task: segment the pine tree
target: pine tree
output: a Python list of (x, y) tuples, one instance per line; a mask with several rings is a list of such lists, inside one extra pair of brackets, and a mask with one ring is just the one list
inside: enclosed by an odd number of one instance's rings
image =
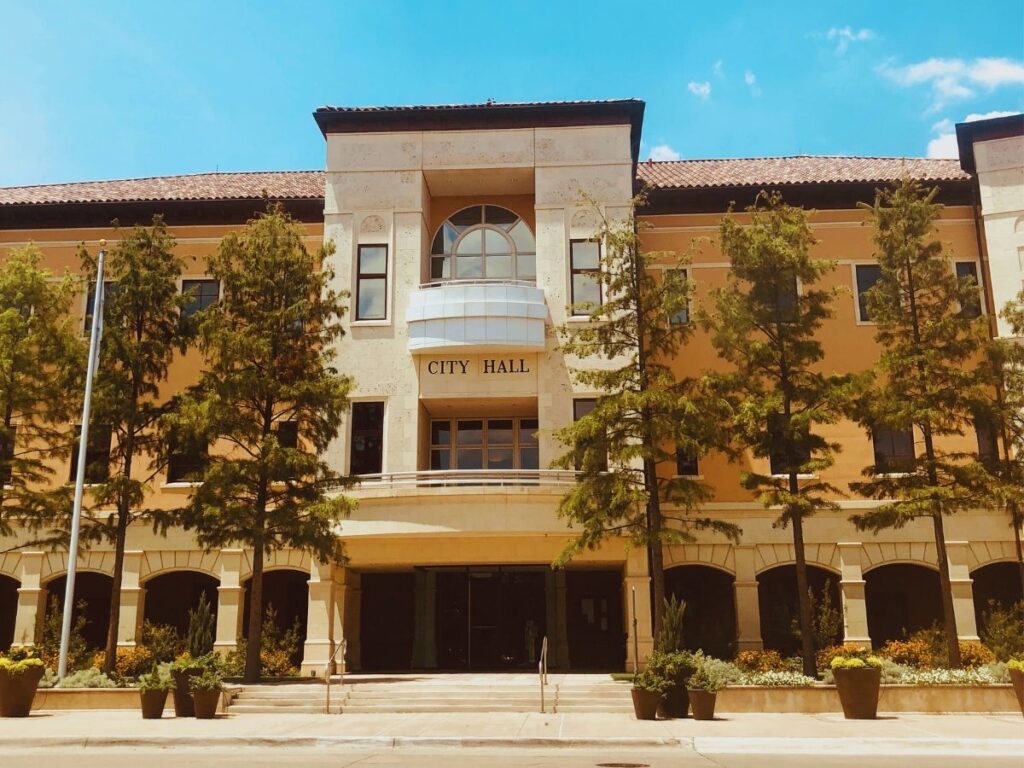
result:
[(714, 311), (700, 313), (718, 354), (732, 368), (713, 377), (734, 404), (731, 426), (738, 444), (771, 463), (770, 473), (744, 472), (740, 480), (766, 508), (780, 510), (776, 526), (792, 526), (804, 675), (816, 676), (812, 609), (809, 598), (804, 537), (804, 520), (819, 510), (835, 510), (839, 490), (817, 476), (832, 465), (839, 446), (823, 437), (818, 427), (839, 422), (852, 385), (852, 376), (826, 373), (820, 365), (825, 353), (817, 336), (823, 322), (832, 316), (831, 303), (837, 291), (817, 287), (822, 278), (834, 268), (834, 263), (811, 256), (814, 242), (807, 211), (784, 204), (779, 194), (761, 195), (748, 210), (750, 222), (744, 225), (728, 214), (720, 224), (720, 248), (731, 266), (727, 286), (713, 292)]
[[(332, 273), (325, 262), (333, 250), (327, 246), (312, 254), (303, 245), (303, 228), (279, 207), (249, 222), (243, 231), (226, 236), (208, 266), (209, 274), (221, 281), (222, 297), (200, 322), (199, 345), (205, 356), (205, 368), (196, 391), (182, 398), (180, 413), (168, 420), (169, 428), (191, 440), (211, 441), (215, 446), (186, 512), (186, 526), (195, 530), (199, 544), (210, 549), (238, 543), (252, 550), (249, 626), (246, 645), (245, 678), (248, 683), (259, 679), (265, 555), (288, 548), (304, 550), (323, 560), (341, 561), (343, 556), (335, 527), (352, 505), (344, 495), (330, 493), (347, 482), (319, 458), (329, 442), (337, 436), (352, 381), (334, 368), (334, 344), (342, 335), (345, 295), (330, 288)], [(286, 439), (284, 425), (295, 424), (297, 440)]]
[[(111, 248), (106, 260), (101, 350), (93, 387), (90, 441), (110, 435), (111, 450), (108, 466), (87, 466), (87, 480), (90, 484), (89, 508), (98, 512), (114, 508), (114, 514), (83, 515), (81, 534), (83, 543), (108, 542), (114, 549), (110, 610), (103, 669), (109, 675), (115, 668), (120, 614), (120, 598), (127, 533), (133, 523), (145, 523), (162, 532), (173, 522), (173, 513), (145, 506), (153, 478), (164, 469), (160, 419), (174, 407), (174, 400), (163, 391), (174, 355), (186, 350), (190, 334), (181, 312), (189, 298), (180, 295), (177, 282), (183, 269), (183, 260), (174, 253), (175, 243), (158, 215), (149, 227), (137, 226), (124, 232), (122, 239)], [(80, 252), (90, 291), (95, 289), (96, 259), (84, 249)]]
[(670, 252), (643, 251), (634, 210), (644, 202), (638, 197), (623, 221), (609, 221), (591, 200), (602, 223), (594, 239), (603, 247), (597, 279), (604, 301), (599, 306), (578, 305), (575, 311), (588, 314), (590, 322), (565, 324), (559, 331), (564, 352), (576, 383), (600, 394), (593, 411), (554, 433), (569, 449), (554, 462), (555, 466), (578, 470), (576, 485), (560, 502), (559, 512), (581, 531), (555, 563), (560, 566), (584, 549), (595, 549), (609, 536), (628, 536), (635, 545), (647, 547), (650, 563), (655, 637), (660, 633), (665, 594), (663, 545), (693, 541), (693, 530), (710, 529), (736, 539), (739, 529), (725, 521), (693, 515), (693, 510), (712, 495), (708, 486), (694, 478), (675, 475), (676, 449), (697, 457), (718, 444), (717, 400), (704, 397), (697, 381), (679, 377), (672, 367), (675, 356), (692, 331), (690, 323), (678, 321), (688, 308), (689, 290), (682, 271), (688, 260)]
[[(10, 251), (0, 266), (0, 537), (13, 536), (15, 521), (36, 532), (70, 509), (70, 497), (63, 485), (53, 488), (53, 459), (67, 455), (67, 425), (76, 404), (74, 396), (85, 366), (85, 350), (69, 309), (76, 290), (75, 281), (69, 274), (54, 281), (52, 273), (41, 267), (42, 255), (34, 245)], [(32, 541), (36, 546), (45, 543), (42, 539)]]
[(957, 279), (949, 252), (933, 237), (941, 206), (934, 201), (937, 189), (926, 190), (919, 182), (906, 179), (892, 188), (878, 191), (873, 205), (863, 206), (870, 212), (881, 276), (866, 298), (881, 350), (872, 381), (857, 405), (858, 419), (874, 437), (882, 430), (914, 431), (921, 437), (924, 451), (902, 461), (896, 473), (891, 466), (873, 465), (865, 470), (866, 481), (850, 484), (857, 493), (883, 502), (874, 509), (851, 517), (858, 529), (875, 531), (902, 527), (918, 518), (929, 519), (933, 528), (939, 569), (945, 635), (951, 668), (961, 665), (944, 529), (944, 517), (980, 504), (985, 472), (976, 452), (950, 450), (942, 439), (962, 435), (973, 425), (976, 406), (987, 394), (981, 359), (988, 337), (986, 319), (964, 309), (978, 304), (978, 287), (972, 278)]

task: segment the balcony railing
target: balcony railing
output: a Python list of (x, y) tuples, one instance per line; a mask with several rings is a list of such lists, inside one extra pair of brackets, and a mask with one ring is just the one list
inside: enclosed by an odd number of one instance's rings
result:
[(379, 488), (470, 487), (502, 487), (547, 486), (553, 485), (570, 486), (576, 482), (577, 472), (570, 470), (438, 470), (386, 473), (360, 476), (358, 488), (366, 489)]

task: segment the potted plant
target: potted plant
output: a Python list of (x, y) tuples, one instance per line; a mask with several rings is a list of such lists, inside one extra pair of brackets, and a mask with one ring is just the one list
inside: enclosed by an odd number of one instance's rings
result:
[(220, 672), (213, 666), (208, 666), (200, 675), (189, 678), (194, 706), (194, 714), (197, 719), (211, 719), (215, 717), (223, 688), (223, 678)]
[(168, 692), (175, 690), (175, 683), (171, 675), (163, 675), (155, 669), (151, 673), (140, 675), (137, 686), (140, 693), (141, 710), (143, 719), (162, 719)]
[(191, 717), (195, 715), (190, 683), (193, 678), (202, 674), (206, 665), (203, 658), (194, 658), (187, 652), (177, 658), (170, 666), (169, 671), (174, 683), (173, 694), (175, 717)]
[(1011, 681), (1012, 686), (1023, 715), (1024, 715), (1024, 659), (1012, 659), (1007, 662), (1007, 668)]
[(635, 715), (638, 720), (655, 720), (664, 694), (670, 683), (654, 669), (649, 667), (634, 675), (631, 693), (633, 702)]
[(881, 676), (881, 659), (872, 655), (851, 655), (834, 656), (830, 664), (844, 713), (845, 719), (876, 719), (877, 709)]
[(675, 651), (667, 653), (653, 652), (648, 660), (648, 668), (653, 668), (668, 684), (662, 699), (658, 714), (664, 718), (684, 718), (688, 716), (689, 702), (687, 687), (690, 676), (694, 673), (697, 665), (693, 654), (683, 651)]
[(719, 676), (711, 674), (704, 664), (698, 664), (687, 683), (687, 688), (690, 707), (695, 720), (708, 721), (714, 719), (715, 709), (718, 691), (723, 687), (723, 683)]
[(39, 683), (44, 674), (45, 668), (42, 659), (31, 657), (16, 661), (3, 656), (0, 660), (0, 717), (28, 717), (31, 711), (33, 701)]

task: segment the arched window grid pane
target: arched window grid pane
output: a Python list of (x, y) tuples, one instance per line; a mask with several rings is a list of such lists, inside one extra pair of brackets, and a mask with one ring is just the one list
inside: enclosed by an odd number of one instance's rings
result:
[(534, 281), (536, 276), (535, 239), (524, 221), (512, 211), (498, 206), (486, 205), (465, 208), (453, 214), (444, 222), (432, 241), (430, 267), (430, 280), (515, 279)]

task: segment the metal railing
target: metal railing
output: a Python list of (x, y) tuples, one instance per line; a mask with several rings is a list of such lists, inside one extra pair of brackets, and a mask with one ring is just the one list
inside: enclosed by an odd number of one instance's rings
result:
[(344, 677), (344, 667), (345, 651), (347, 647), (347, 640), (343, 638), (340, 643), (335, 646), (330, 658), (325, 666), (326, 695), (325, 708), (325, 714), (330, 714), (331, 673), (331, 669), (340, 650), (342, 660), (341, 669), (339, 673), (339, 685), (343, 685)]
[(577, 472), (570, 470), (545, 470), (437, 470), (385, 473), (360, 476), (358, 488), (389, 487), (409, 487), (510, 486), (571, 485), (577, 481)]
[(542, 642), (540, 658), (538, 662), (538, 672), (540, 684), (540, 712), (545, 714), (545, 687), (547, 683), (547, 668), (548, 646), (548, 637), (545, 635)]
[(500, 285), (516, 287), (527, 287), (538, 288), (536, 280), (529, 280), (510, 278), (481, 278), (449, 279), (443, 278), (441, 279), (419, 284), (419, 289), (425, 289), (436, 288), (448, 286), (471, 286), (476, 285), (487, 286)]

